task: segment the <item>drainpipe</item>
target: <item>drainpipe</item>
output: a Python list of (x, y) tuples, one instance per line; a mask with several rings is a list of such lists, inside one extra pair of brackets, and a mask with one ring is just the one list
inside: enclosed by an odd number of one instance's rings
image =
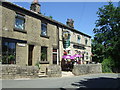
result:
[(60, 65), (60, 50), (59, 45), (60, 47), (59, 43), (60, 45), (59, 40), (60, 42), (59, 37), (59, 26), (57, 25), (58, 37), (58, 63), (56, 64)]

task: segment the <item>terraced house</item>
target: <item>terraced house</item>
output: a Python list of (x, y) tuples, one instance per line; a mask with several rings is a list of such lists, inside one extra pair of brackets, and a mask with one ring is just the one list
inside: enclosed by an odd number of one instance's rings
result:
[(67, 25), (61, 23), (52, 19), (41, 14), (40, 10), (41, 5), (38, 2), (38, 0), (34, 0), (31, 5), (30, 10), (24, 9), (26, 8), (21, 7), (9, 2), (3, 2), (0, 6), (1, 11), (2, 9), (2, 16), (0, 17), (2, 21), (1, 29), (2, 33), (0, 36), (1, 40), (2, 52), (1, 54), (2, 58), (2, 64), (14, 64), (22, 66), (35, 66), (36, 64), (40, 64), (41, 68), (41, 70), (45, 70), (48, 65), (54, 64), (61, 65), (62, 56), (64, 55), (64, 52), (67, 52), (68, 54), (75, 55), (73, 54), (78, 53), (82, 54), (82, 60), (85, 62), (89, 63), (91, 59), (90, 60), (91, 52), (91, 38), (90, 36), (79, 31), (74, 29), (74, 21), (70, 19), (67, 20)]

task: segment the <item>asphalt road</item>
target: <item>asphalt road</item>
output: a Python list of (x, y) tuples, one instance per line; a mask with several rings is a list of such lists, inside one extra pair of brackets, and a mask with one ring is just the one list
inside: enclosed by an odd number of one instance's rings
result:
[(118, 74), (89, 74), (89, 75), (73, 76), (67, 77), (51, 78), (44, 78), (34, 79), (30, 80), (32, 79), (24, 80), (26, 79), (9, 80), (1, 80), (2, 82), (0, 82), (1, 83), (2, 83), (2, 88), (59, 88), (59, 90), (66, 90), (66, 88), (72, 88), (76, 89), (81, 88), (117, 88), (119, 87), (120, 89), (120, 78)]

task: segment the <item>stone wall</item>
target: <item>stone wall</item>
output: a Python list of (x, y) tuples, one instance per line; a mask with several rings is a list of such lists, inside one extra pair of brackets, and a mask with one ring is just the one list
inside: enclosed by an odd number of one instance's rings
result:
[(81, 64), (77, 65), (74, 65), (72, 72), (73, 74), (77, 76), (80, 75), (88, 74), (93, 73), (102, 73), (102, 68), (101, 64), (87, 64), (79, 65)]
[(56, 65), (49, 65), (47, 68), (46, 73), (48, 76), (49, 77), (61, 77), (62, 76), (61, 67), (62, 66)]
[(37, 78), (38, 76), (38, 71), (39, 71), (38, 67), (34, 66), (24, 66), (10, 65), (1, 65), (1, 68), (3, 69), (0, 69), (0, 73), (2, 70), (2, 75), (1, 73), (2, 77), (2, 79), (10, 79), (23, 78)]

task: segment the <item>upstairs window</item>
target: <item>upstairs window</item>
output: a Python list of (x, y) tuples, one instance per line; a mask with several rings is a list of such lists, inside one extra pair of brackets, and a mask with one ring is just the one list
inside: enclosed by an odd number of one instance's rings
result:
[(85, 40), (85, 44), (87, 45), (88, 44), (88, 40), (86, 38)]
[(77, 39), (77, 43), (80, 43), (80, 36), (78, 36)]
[(41, 35), (43, 36), (47, 36), (47, 24), (45, 23), (41, 23)]
[(17, 14), (15, 18), (15, 29), (22, 30), (24, 30), (25, 26), (25, 19), (23, 15), (19, 14)]

